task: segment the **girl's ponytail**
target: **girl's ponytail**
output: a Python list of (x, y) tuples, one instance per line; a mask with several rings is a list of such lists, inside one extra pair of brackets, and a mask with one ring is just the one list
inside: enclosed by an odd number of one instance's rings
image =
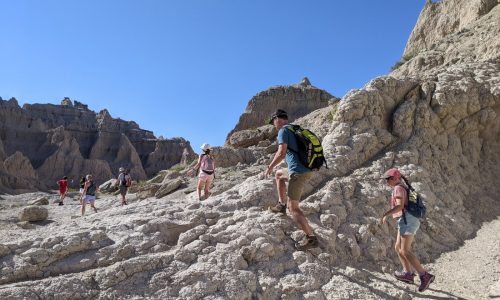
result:
[(409, 181), (406, 177), (401, 174), (401, 178), (402, 178), (409, 189), (413, 191), (414, 190)]

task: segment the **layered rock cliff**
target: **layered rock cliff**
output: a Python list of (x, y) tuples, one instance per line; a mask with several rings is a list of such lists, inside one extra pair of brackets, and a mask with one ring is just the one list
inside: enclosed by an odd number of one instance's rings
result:
[[(338, 101), (338, 99), (327, 92), (312, 86), (308, 78), (304, 78), (300, 83), (288, 86), (276, 86), (255, 95), (249, 102), (244, 112), (240, 117), (238, 122), (235, 127), (228, 135), (225, 144), (237, 147), (246, 147), (252, 144), (242, 144), (237, 141), (241, 138), (232, 135), (240, 131), (253, 130), (267, 124), (272, 113), (278, 109), (286, 110), (290, 119), (294, 120), (303, 116), (315, 110), (326, 107), (329, 103)], [(254, 135), (251, 131), (249, 135)]]
[(180, 162), (185, 148), (189, 155), (195, 157), (188, 141), (180, 138), (166, 140), (157, 138), (149, 131), (141, 129), (136, 123), (112, 118), (107, 109), (95, 114), (84, 104), (65, 98), (60, 105), (44, 104), (27, 104), (20, 108), (15, 98), (8, 101), (0, 100), (0, 159), (4, 168), (0, 169), (5, 175), (0, 191), (12, 191), (16, 189), (45, 189), (53, 186), (55, 182), (63, 176), (75, 179), (86, 174), (93, 174), (96, 179), (102, 182), (116, 175), (120, 166), (129, 167), (134, 180), (143, 180), (156, 174), (157, 170), (166, 169)]

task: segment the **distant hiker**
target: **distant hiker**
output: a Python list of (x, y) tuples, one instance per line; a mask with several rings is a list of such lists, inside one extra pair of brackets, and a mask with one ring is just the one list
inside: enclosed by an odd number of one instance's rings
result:
[[(309, 181), (312, 175), (311, 170), (304, 166), (301, 162), (296, 151), (291, 151), (291, 149), (297, 149), (297, 141), (294, 133), (286, 128), (288, 121), (287, 113), (283, 110), (279, 109), (271, 116), (270, 124), (274, 125), (278, 130), (278, 149), (272, 161), (263, 175), (268, 176), (272, 175), (273, 169), (285, 158), (287, 165), (287, 169), (278, 170), (275, 175), (275, 180), (277, 185), (279, 201), (275, 206), (271, 208), (271, 212), (286, 214), (286, 207), (290, 211), (292, 218), (306, 234), (306, 238), (295, 245), (298, 250), (304, 250), (318, 246), (318, 240), (303, 213), (299, 208), (299, 204), (303, 191), (304, 184)], [(288, 180), (288, 189), (285, 185)]]
[(86, 175), (86, 180), (84, 186), (83, 194), (81, 200), (82, 205), (81, 210), (82, 216), (84, 216), (85, 212), (86, 205), (89, 203), (97, 214), (97, 210), (94, 204), (96, 197), (97, 186), (96, 185), (93, 180), (93, 178), (91, 174), (87, 174), (89, 175)]
[(398, 256), (403, 267), (403, 271), (395, 271), (394, 276), (399, 280), (408, 283), (413, 283), (415, 275), (413, 269), (418, 272), (421, 282), (418, 290), (421, 292), (427, 289), (430, 283), (434, 281), (435, 276), (427, 272), (423, 267), (416, 256), (411, 251), (412, 244), (415, 235), (419, 228), (420, 224), (420, 220), (411, 214), (406, 212), (405, 206), (408, 202), (408, 196), (406, 187), (401, 180), (403, 176), (397, 168), (392, 168), (384, 173), (384, 178), (389, 186), (393, 187), (392, 194), (390, 200), (390, 205), (391, 209), (385, 212), (381, 219), (381, 223), (385, 224), (389, 215), (396, 219), (398, 227), (398, 231), (395, 244), (395, 249)]
[(63, 205), (63, 201), (67, 192), (68, 188), (68, 185), (67, 176), (64, 176), (61, 180), (57, 181), (59, 188), (60, 199), (59, 204), (61, 206)]
[(82, 200), (84, 193), (85, 184), (86, 180), (85, 176), (81, 177), (79, 184), (80, 190), (79, 188), (79, 192), (80, 198), (79, 196), (80, 202), (80, 204), (82, 204)]
[[(213, 158), (210, 153), (211, 149), (211, 145), (205, 143), (200, 147), (204, 153), (199, 156), (199, 158), (197, 163), (188, 173), (189, 176), (199, 168), (198, 183), (197, 187), (198, 197), (200, 201), (206, 199), (210, 196), (210, 188), (212, 183), (215, 176), (215, 163)], [(202, 190), (204, 190), (204, 198), (202, 198), (201, 193)]]
[(119, 170), (118, 181), (120, 194), (122, 199), (121, 206), (126, 205), (128, 204), (125, 197), (127, 193), (129, 187), (131, 186), (132, 182), (131, 176), (129, 174), (129, 170), (122, 167), (120, 167)]
[(189, 152), (187, 148), (184, 148), (183, 151), (181, 158), (181, 165), (186, 166), (188, 163)]

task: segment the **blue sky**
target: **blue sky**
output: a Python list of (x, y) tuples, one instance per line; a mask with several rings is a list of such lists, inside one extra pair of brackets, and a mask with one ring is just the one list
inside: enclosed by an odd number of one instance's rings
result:
[(216, 146), (223, 145), (227, 134), (235, 125), (252, 96), (275, 85), (297, 84), (305, 75), (317, 87), (341, 98), (348, 90), (359, 88), (375, 77), (387, 74), (394, 63), (400, 59), (406, 42), (426, 0), (386, 0), (380, 1), (298, 0), (147, 0), (139, 1), (119, 0), (54, 1), (0, 0), (1, 21), (0, 32), (0, 96), (5, 100), (14, 97), (21, 103), (59, 103), (65, 96), (84, 103), (97, 112), (106, 107), (113, 117), (137, 122), (141, 128), (153, 131), (156, 136), (183, 137), (190, 141), (195, 152), (204, 141)]

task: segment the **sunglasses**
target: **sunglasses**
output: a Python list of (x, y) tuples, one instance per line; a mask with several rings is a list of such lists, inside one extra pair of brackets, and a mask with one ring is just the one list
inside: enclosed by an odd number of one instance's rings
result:
[(392, 176), (385, 178), (386, 181), (388, 181), (394, 178), (395, 177)]

